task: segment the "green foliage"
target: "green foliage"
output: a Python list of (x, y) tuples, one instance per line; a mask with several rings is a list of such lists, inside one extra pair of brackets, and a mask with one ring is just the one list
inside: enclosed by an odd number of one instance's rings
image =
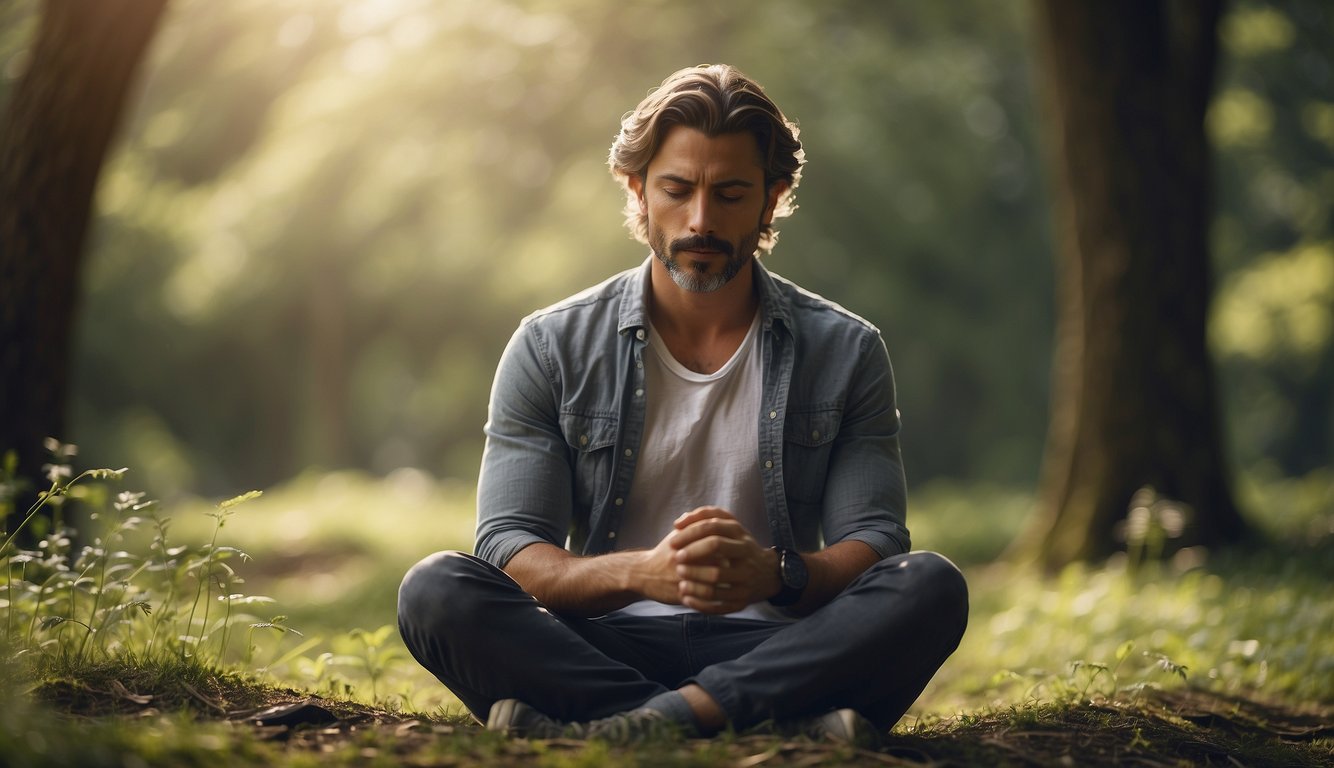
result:
[(1217, 148), (1218, 212), (1214, 225), (1215, 258), (1221, 273), (1210, 326), (1211, 345), (1220, 359), (1225, 411), (1233, 439), (1229, 447), (1241, 466), (1295, 477), (1334, 463), (1334, 258), (1334, 222), (1328, 202), (1334, 195), (1334, 101), (1330, 97), (1334, 62), (1329, 41), (1334, 38), (1334, 15), (1327, 4), (1311, 0), (1244, 0), (1234, 3), (1221, 28), (1222, 55), (1219, 92), (1208, 115), (1208, 128)]
[(150, 493), (168, 501), (187, 491), (218, 494), (241, 483), (266, 487), (308, 468), (358, 467), (380, 474), (409, 465), (449, 478), (475, 476), (489, 381), (499, 352), (521, 316), (643, 258), (620, 224), (621, 193), (605, 170), (604, 156), (620, 116), (668, 72), (697, 61), (730, 60), (760, 79), (801, 125), (812, 163), (772, 266), (884, 327), (900, 379), (910, 473), (1029, 481), (1042, 441), (1050, 315), (1044, 224), (1021, 7), (982, 3), (901, 8), (888, 4), (792, 1), (673, 5), (567, 0), (539, 8), (491, 1), (406, 4), (179, 0), (162, 26), (118, 152), (103, 175), (81, 327), (72, 418), (91, 461), (117, 456), (151, 478)]
[[(72, 418), (94, 465), (115, 457), (141, 469), (157, 498), (279, 482), (311, 467), (358, 467), (381, 475), (404, 465), (459, 479), (475, 476), (489, 380), (500, 349), (521, 316), (641, 258), (619, 225), (620, 195), (602, 165), (617, 118), (666, 73), (686, 63), (729, 59), (757, 77), (801, 124), (811, 163), (771, 266), (879, 324), (896, 364), (909, 477), (1029, 484), (1036, 478), (1045, 421), (1052, 318), (1048, 231), (1024, 5), (977, 2), (908, 5), (790, 0), (671, 4), (564, 0), (535, 8), (491, 0), (406, 4), (179, 0), (165, 19), (118, 151), (103, 176), (79, 337)], [(1334, 152), (1331, 46), (1334, 14), (1321, 0), (1238, 0), (1223, 21), (1218, 92), (1208, 122), (1217, 150), (1216, 301), (1212, 322), (1234, 457), (1246, 469), (1274, 461), (1283, 475), (1298, 475), (1334, 461), (1334, 344), (1329, 313), (1330, 173)], [(0, 92), (20, 73), (38, 3), (0, 2)]]
[(1140, 694), (1145, 690), (1160, 687), (1154, 673), (1165, 673), (1169, 679), (1176, 676), (1182, 683), (1187, 682), (1187, 667), (1176, 663), (1164, 654), (1144, 651), (1141, 655), (1152, 663), (1140, 669), (1138, 681), (1127, 683), (1119, 673), (1134, 648), (1134, 641), (1127, 641), (1117, 646), (1112, 663), (1092, 662), (1078, 659), (1068, 663), (1066, 672), (1062, 674), (1035, 668), (1028, 669), (1021, 673), (1008, 669), (999, 670), (991, 679), (992, 688), (1002, 689), (1013, 684), (1023, 685), (1022, 702), (1026, 704), (1049, 702), (1068, 705), (1079, 705), (1109, 700), (1129, 693)]
[[(1327, 471), (1297, 481), (1249, 474), (1241, 484), (1242, 497), (1266, 520), (1267, 543), (1250, 549), (1214, 552), (1185, 549), (1159, 563), (1132, 550), (1103, 564), (1070, 567), (1054, 578), (990, 560), (1019, 529), (1033, 500), (1003, 489), (932, 486), (913, 494), (909, 522), (916, 547), (937, 550), (963, 564), (970, 584), (971, 617), (961, 647), (946, 663), (912, 712), (923, 717), (974, 709), (983, 701), (999, 706), (1051, 701), (1134, 700), (1148, 689), (1183, 686), (1226, 693), (1251, 692), (1292, 701), (1326, 701), (1334, 683), (1334, 606), (1325, 598), (1334, 533), (1334, 496)], [(1155, 519), (1154, 502), (1146, 497), (1142, 547), (1149, 547)]]
[[(388, 695), (381, 689), (387, 675), (405, 659), (392, 624), (373, 630), (331, 628), (331, 651), (319, 652), (325, 642), (321, 637), (306, 638), (281, 615), (265, 618), (255, 612), (274, 603), (273, 598), (236, 591), (246, 582), (235, 567), (251, 558), (243, 549), (221, 543), (218, 535), (242, 504), (261, 498), (254, 490), (205, 509), (207, 542), (193, 546), (167, 538), (172, 519), (161, 515), (158, 506), (138, 492), (119, 492), (110, 506), (91, 515), (97, 534), (87, 545), (77, 546), (75, 530), (60, 525), (29, 550), (15, 544), (21, 529), (63, 499), (76, 496), (89, 506), (106, 495), (104, 482), (121, 480), (127, 470), (90, 469), (74, 476), (67, 461), (76, 453), (73, 447), (53, 443), (55, 461), (49, 469), (52, 487), (41, 495), (18, 528), (4, 535), (0, 555), (5, 571), (2, 601), (4, 635), (0, 652), (26, 661), (30, 674), (43, 675), (56, 668), (79, 670), (110, 662), (154, 667), (187, 661), (198, 669), (241, 669), (257, 678), (290, 679), (347, 697), (396, 699), (399, 706), (410, 699), (410, 693)], [(0, 491), (15, 483), (12, 472), (0, 475)], [(244, 647), (235, 647), (239, 629), (244, 629)], [(368, 690), (358, 690), (362, 681), (369, 682)]]
[[(59, 525), (32, 549), (19, 549), (14, 542), (23, 527), (57, 500), (74, 494), (86, 480), (121, 480), (126, 470), (91, 469), (72, 477), (67, 460), (74, 454), (70, 447), (55, 445), (56, 463), (50, 466), (51, 488), (41, 494), (20, 525), (0, 544), (0, 560), (5, 566), (5, 646), (18, 652), (52, 657), (76, 664), (91, 663), (131, 653), (146, 660), (172, 654), (201, 657), (207, 663), (220, 664), (227, 656), (231, 628), (236, 622), (257, 620), (248, 614), (233, 613), (233, 606), (264, 601), (231, 592), (242, 581), (227, 560), (247, 556), (235, 547), (219, 546), (215, 538), (206, 546), (195, 549), (170, 545), (167, 540), (168, 519), (159, 516), (155, 507), (142, 493), (119, 492), (109, 513), (95, 512), (91, 517), (99, 522), (100, 535), (79, 548), (73, 528)], [(144, 526), (154, 532), (148, 553), (134, 553), (121, 549), (130, 533)], [(218, 505), (215, 533), (238, 504), (253, 495), (249, 494)], [(224, 603), (222, 617), (209, 622), (214, 601)], [(14, 482), (12, 475), (0, 478), (0, 485)]]
[[(217, 711), (197, 695), (223, 674), (248, 687), (263, 681), (409, 711), (433, 711), (461, 724), (461, 707), (436, 680), (409, 659), (389, 621), (397, 579), (416, 558), (443, 546), (465, 546), (471, 532), (470, 496), (456, 488), (435, 488), (418, 472), (377, 481), (352, 473), (303, 477), (283, 487), (217, 504), (188, 505), (170, 520), (140, 494), (105, 490), (122, 472), (76, 474), (53, 468), (57, 487), (46, 503), (77, 497), (85, 505), (104, 499), (82, 566), (72, 562), (71, 544), (51, 540), (31, 552), (5, 551), (11, 582), (3, 594), (6, 620), (15, 616), (16, 639), (0, 662), (0, 746), (14, 765), (65, 761), (69, 729), (18, 692), (37, 684), (71, 698), (61, 704), (75, 712), (94, 691), (120, 691), (112, 699), (138, 710), (147, 691), (162, 711)], [(1127, 557), (1099, 567), (1072, 567), (1055, 579), (984, 563), (994, 540), (1006, 541), (1023, 519), (1024, 495), (988, 486), (971, 490), (937, 485), (914, 498), (915, 543), (969, 562), (968, 551), (984, 558), (968, 566), (973, 616), (964, 641), (896, 732), (907, 748), (987, 762), (996, 757), (979, 745), (1007, 731), (1099, 733), (1109, 754), (1150, 753), (1196, 738), (1152, 714), (1160, 697), (1208, 690), (1300, 702), (1324, 701), (1334, 681), (1334, 609), (1325, 598), (1331, 508), (1313, 478), (1310, 487), (1254, 483), (1256, 496), (1295, 506), (1273, 538), (1295, 544), (1288, 550), (1178, 557), (1159, 569), (1131, 570)], [(451, 764), (490, 764), (504, 760), (557, 765), (717, 765), (759, 755), (855, 762), (856, 755), (750, 742), (737, 736), (654, 754), (510, 741), (452, 725), (421, 725), (426, 731), (411, 747), (383, 734), (343, 740), (308, 757), (338, 764), (416, 754)], [(86, 765), (119, 764), (111, 755), (137, 754), (148, 764), (302, 764), (307, 755), (266, 745), (240, 729), (197, 723), (187, 715), (164, 715), (77, 725)], [(288, 616), (248, 616), (269, 601), (239, 594), (243, 567), (247, 585), (281, 597), (283, 610), (300, 615), (304, 635), (290, 627)], [(70, 573), (34, 588), (39, 556), (55, 562), (62, 551)], [(1292, 754), (1258, 742), (1233, 753), (1291, 759)], [(311, 519), (317, 509), (322, 524), (289, 538), (273, 534)], [(314, 586), (325, 578), (345, 588), (325, 591)], [(384, 575), (356, 585), (368, 569)], [(288, 572), (283, 553), (297, 555)], [(57, 564), (41, 572), (65, 574)]]
[(1099, 568), (1071, 567), (1053, 581), (993, 566), (984, 578), (971, 578), (973, 617), (963, 643), (933, 684), (937, 691), (929, 709), (985, 695), (998, 702), (1086, 700), (1188, 682), (1193, 686), (1226, 692), (1257, 691), (1309, 702), (1325, 699), (1334, 683), (1334, 607), (1321, 597), (1326, 582), (1328, 545), (1300, 554), (1217, 554), (1203, 564), (1184, 557), (1176, 563), (1186, 571), (1130, 571), (1124, 559)]

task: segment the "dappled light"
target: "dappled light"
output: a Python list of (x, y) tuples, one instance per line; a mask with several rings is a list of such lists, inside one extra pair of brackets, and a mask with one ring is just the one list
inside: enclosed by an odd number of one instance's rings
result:
[[(1030, 484), (1042, 440), (1050, 309), (1043, 214), (1022, 25), (1016, 11), (992, 9), (976, 20), (944, 11), (810, 9), (796, 2), (765, 9), (758, 26), (738, 23), (746, 14), (705, 13), (703, 32), (669, 49), (653, 44), (653, 32), (687, 20), (679, 10), (569, 2), (538, 11), (501, 3), (181, 3), (173, 4), (147, 63), (141, 96), (99, 190), (99, 238), (90, 257), (73, 414), (76, 436), (90, 457), (126, 456), (136, 440), (121, 416), (137, 406), (160, 413), (193, 466), (197, 491), (223, 494), (238, 482), (267, 485), (314, 465), (388, 471), (404, 463), (458, 479), (474, 476), (490, 370), (518, 317), (640, 260), (644, 253), (619, 226), (620, 195), (603, 162), (620, 114), (679, 62), (730, 59), (769, 86), (801, 123), (811, 161), (798, 216), (784, 222), (783, 244), (770, 258), (772, 268), (855, 309), (885, 329), (915, 445), (905, 456), (913, 477), (974, 477)], [(149, 354), (116, 345), (126, 338), (160, 338)], [(986, 289), (1015, 271), (1027, 275), (1000, 297)], [(236, 411), (263, 414), (243, 432), (228, 423)], [(419, 396), (433, 400), (428, 408), (403, 408)], [(886, 79), (892, 87), (868, 92), (867, 83)], [(920, 151), (942, 143), (950, 153)]]
[[(1178, 296), (1122, 295), (1127, 329), (1111, 345), (1146, 362), (1066, 388), (1071, 348), (1101, 330), (1056, 299), (1076, 283), (1100, 300), (1130, 284), (1116, 258), (1144, 254), (1061, 224), (1077, 188), (1053, 169), (1068, 160), (1073, 180), (1099, 177), (1090, 130), (1057, 135), (1043, 89), (1039, 7), (1021, 3), (883, 3), (740, 0), (724, 3), (467, 0), (166, 0), (101, 166), (80, 263), (61, 279), (75, 289), (67, 373), (57, 390), (41, 370), (14, 370), (21, 345), (0, 333), (0, 375), (62, 393), (63, 431), (40, 472), (0, 445), (0, 632), (0, 752), (41, 764), (70, 757), (48, 709), (88, 716), (93, 764), (119, 764), (122, 749), (150, 764), (268, 762), (276, 754), (451, 764), (619, 765), (625, 754), (599, 746), (489, 739), (456, 696), (416, 662), (399, 635), (397, 593), (405, 571), (432, 552), (473, 550), (487, 403), (502, 351), (523, 318), (648, 257), (623, 226), (625, 194), (606, 164), (622, 116), (670, 71), (702, 62), (729, 62), (756, 79), (799, 127), (806, 156), (794, 215), (775, 221), (782, 237), (763, 265), (875, 324), (893, 361), (912, 547), (942, 553), (965, 571), (972, 608), (963, 641), (892, 733), (896, 746), (874, 755), (728, 733), (718, 744), (630, 755), (632, 764), (829, 764), (1075, 760), (1086, 736), (1092, 764), (1329, 761), (1334, 700), (1334, 605), (1328, 598), (1334, 513), (1334, 8), (1318, 0), (1232, 0), (1218, 23), (1216, 69), (1193, 126), (1209, 151), (1201, 168), (1200, 271), (1170, 284)], [(1142, 477), (1109, 503), (1115, 520), (1067, 519), (1062, 554), (1044, 562), (1031, 544), (1056, 503), (1091, 501), (1080, 481), (1111, 476), (1111, 444), (1203, 448), (1219, 465), (1213, 508)], [(0, 119), (6, 116), (32, 63), (41, 19), (52, 1), (0, 0)], [(1135, 218), (1150, 194), (1108, 196), (1105, 221), (1162, 245), (1167, 219)], [(0, 254), (0, 319), (38, 290), (10, 263), (45, 263), (48, 253)], [(1172, 414), (1199, 405), (1216, 438), (1135, 417), (1135, 393)], [(1197, 367), (1159, 340), (1198, 310), (1206, 359)], [(1167, 287), (1186, 237), (1134, 265), (1148, 287)], [(1097, 437), (1109, 439), (1058, 491), (1055, 476)], [(1241, 523), (1226, 536), (1208, 527), (1234, 498)], [(1056, 269), (1071, 242), (1095, 253), (1077, 269)], [(1074, 418), (1098, 391), (1110, 405), (1100, 422)], [(1184, 449), (1159, 463), (1200, 469)], [(265, 724), (261, 711), (316, 719)], [(0, 215), (0, 249), (17, 240)], [(48, 216), (52, 231), (70, 227), (61, 210)], [(0, 401), (0, 420), (28, 416)], [(1097, 529), (1094, 549), (1069, 543)], [(1028, 747), (1057, 732), (1070, 742)]]

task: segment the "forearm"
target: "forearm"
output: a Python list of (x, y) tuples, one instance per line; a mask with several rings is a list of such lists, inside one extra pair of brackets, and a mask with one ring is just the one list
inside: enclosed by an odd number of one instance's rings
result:
[(654, 576), (654, 550), (617, 552), (591, 557), (580, 557), (551, 544), (535, 543), (522, 549), (511, 558), (503, 570), (525, 590), (554, 612), (574, 616), (599, 616), (646, 598), (663, 599)]
[(834, 544), (818, 552), (802, 553), (809, 575), (808, 585), (798, 602), (788, 608), (797, 615), (807, 615), (831, 601), (847, 587), (850, 583), (878, 561), (880, 557), (870, 546), (860, 541), (850, 540)]

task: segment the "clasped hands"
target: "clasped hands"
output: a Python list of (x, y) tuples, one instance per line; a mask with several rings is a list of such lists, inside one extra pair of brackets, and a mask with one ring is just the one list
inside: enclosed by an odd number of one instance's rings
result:
[(674, 529), (648, 553), (649, 578), (645, 586), (645, 596), (663, 603), (680, 604), (702, 613), (725, 614), (740, 610), (752, 603), (768, 599), (781, 590), (776, 553), (759, 545), (744, 526), (726, 510), (708, 506), (696, 508), (674, 521)]

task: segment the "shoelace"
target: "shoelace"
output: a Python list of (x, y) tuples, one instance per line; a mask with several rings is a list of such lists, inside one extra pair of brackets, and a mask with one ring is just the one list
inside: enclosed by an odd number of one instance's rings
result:
[(681, 729), (678, 725), (656, 710), (639, 709), (583, 724), (577, 724), (572, 727), (580, 732), (571, 735), (576, 738), (597, 739), (616, 744), (623, 744), (654, 740), (673, 738), (679, 734)]

